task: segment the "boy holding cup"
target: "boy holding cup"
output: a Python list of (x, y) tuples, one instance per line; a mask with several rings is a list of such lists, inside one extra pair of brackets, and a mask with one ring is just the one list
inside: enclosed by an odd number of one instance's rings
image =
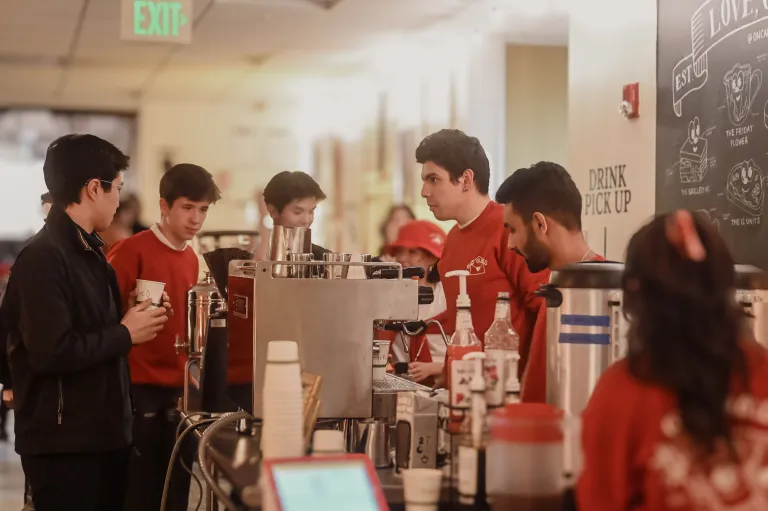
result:
[[(220, 192), (210, 173), (198, 165), (178, 164), (167, 171), (159, 183), (161, 220), (150, 228), (115, 244), (107, 255), (116, 272), (123, 300), (128, 302), (138, 296), (149, 297), (154, 306), (164, 290), (176, 310), (184, 311), (187, 291), (197, 283), (199, 267), (197, 255), (188, 243), (202, 228), (210, 206), (220, 199)], [(164, 328), (153, 341), (131, 352), (129, 358), (135, 419), (134, 424), (134, 455), (131, 461), (125, 511), (159, 509), (166, 471), (175, 442), (175, 432), (178, 422), (177, 403), (183, 392), (185, 356), (176, 353), (174, 345), (177, 337), (185, 336), (185, 317), (184, 313), (172, 315)], [(186, 510), (189, 490), (189, 475), (177, 468), (171, 483), (170, 510)]]

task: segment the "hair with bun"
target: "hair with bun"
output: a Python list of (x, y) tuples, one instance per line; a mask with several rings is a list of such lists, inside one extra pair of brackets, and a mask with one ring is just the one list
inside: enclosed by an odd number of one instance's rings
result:
[(735, 301), (735, 278), (734, 261), (723, 239), (713, 227), (686, 210), (658, 216), (634, 234), (628, 245), (623, 285), (624, 297), (624, 312), (630, 324), (628, 334), (629, 346), (628, 361), (630, 374), (641, 380), (664, 387), (675, 395), (683, 427), (693, 444), (706, 456), (716, 454), (725, 445), (731, 456), (735, 456), (725, 402), (735, 381), (747, 384), (747, 364), (740, 343), (744, 338), (744, 313)]

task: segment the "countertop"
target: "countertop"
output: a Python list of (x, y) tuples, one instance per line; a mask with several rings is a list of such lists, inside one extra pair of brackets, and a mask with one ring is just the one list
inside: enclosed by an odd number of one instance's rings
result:
[[(260, 491), (257, 484), (259, 477), (259, 449), (258, 438), (237, 433), (233, 428), (222, 431), (211, 438), (208, 450), (209, 458), (218, 472), (219, 476), (230, 483), (237, 499), (243, 503), (244, 509), (253, 510), (260, 508)], [(402, 509), (404, 505), (404, 500), (401, 476), (395, 473), (394, 468), (376, 470), (386, 497), (392, 509)], [(442, 493), (440, 509), (451, 509), (452, 491), (449, 484), (445, 482)]]

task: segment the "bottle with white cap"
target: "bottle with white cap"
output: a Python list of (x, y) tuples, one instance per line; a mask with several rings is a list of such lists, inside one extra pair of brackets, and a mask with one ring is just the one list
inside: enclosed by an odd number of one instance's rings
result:
[(483, 346), (475, 333), (470, 310), (471, 302), (467, 292), (466, 278), (470, 275), (467, 270), (457, 270), (446, 273), (446, 277), (458, 277), (460, 284), (460, 292), (457, 298), (457, 308), (456, 327), (447, 349), (445, 366), (446, 384), (450, 394), (451, 422), (449, 428), (453, 433), (458, 433), (464, 412), (470, 409), (470, 382), (474, 367), (471, 360), (465, 360), (465, 356), (469, 353), (483, 351)]
[(498, 292), (494, 321), (485, 334), (485, 345), (486, 361), (485, 365), (487, 385), (486, 395), (489, 407), (498, 407), (505, 404), (505, 394), (512, 392), (519, 392), (520, 386), (517, 375), (517, 369), (519, 357), (519, 337), (512, 325), (510, 315), (509, 292)]

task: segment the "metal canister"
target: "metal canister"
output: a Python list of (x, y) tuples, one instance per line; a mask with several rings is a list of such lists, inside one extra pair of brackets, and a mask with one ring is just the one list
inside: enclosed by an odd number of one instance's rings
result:
[[(289, 261), (289, 254), (302, 254), (311, 253), (311, 229), (302, 227), (287, 227), (275, 225), (272, 230), (270, 237), (268, 252), (268, 260), (273, 261)], [(291, 265), (275, 264), (272, 268), (273, 277), (288, 277)]]
[(226, 310), (226, 302), (219, 292), (209, 272), (205, 272), (204, 278), (187, 292), (187, 320), (186, 337), (187, 347), (190, 355), (202, 353), (206, 343), (210, 318), (213, 313)]
[(736, 265), (736, 299), (748, 315), (748, 324), (758, 342), (764, 346), (768, 347), (768, 273), (756, 267), (748, 265)]
[(599, 377), (612, 363), (626, 355), (624, 319), (621, 310), (622, 295), (621, 282), (624, 267), (622, 263), (604, 262), (585, 262), (571, 265), (552, 273), (549, 284), (542, 286), (539, 294), (547, 299), (547, 403), (562, 409), (572, 416), (578, 416), (584, 409)]

